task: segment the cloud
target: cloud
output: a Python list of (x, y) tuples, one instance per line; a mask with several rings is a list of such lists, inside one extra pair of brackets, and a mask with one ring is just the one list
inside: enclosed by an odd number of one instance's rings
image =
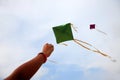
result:
[[(42, 37), (48, 33), (49, 27), (47, 27), (45, 23), (41, 23), (40, 25), (39, 19), (35, 19), (38, 18), (35, 16), (38, 16), (36, 11), (40, 11), (38, 9), (34, 11), (32, 11), (38, 7), (31, 6), (32, 4), (32, 2), (27, 4), (24, 4), (24, 1), (19, 3), (20, 2), (14, 1), (16, 0), (11, 1), (7, 0), (9, 1), (3, 1), (0, 6), (0, 54), (1, 52), (0, 61), (0, 66), (1, 68), (0, 73), (0, 77), (3, 78), (7, 76), (18, 66), (24, 62), (29, 59), (34, 55), (29, 53), (33, 53), (32, 52), (34, 53), (36, 49), (31, 45), (32, 43), (33, 42), (40, 39)], [(26, 6), (33, 7), (33, 9), (29, 8)], [(33, 15), (35, 11), (36, 14), (34, 15)], [(42, 31), (45, 30), (44, 32)], [(24, 6), (21, 6), (22, 5)], [(37, 54), (37, 51), (36, 52)], [(29, 57), (28, 55), (29, 54)]]
[[(9, 74), (12, 71), (19, 65), (34, 56), (39, 50), (40, 45), (42, 46), (44, 42), (48, 41), (54, 43), (55, 45), (55, 50), (52, 56), (51, 55), (51, 59), (55, 59), (58, 63), (63, 64), (63, 65), (59, 65), (60, 67), (58, 68), (54, 67), (61, 73), (56, 73), (55, 77), (54, 75), (48, 74), (51, 72), (49, 66), (42, 71), (45, 72), (41, 74), (41, 71), (37, 73), (37, 75), (34, 79), (38, 78), (39, 73), (41, 76), (45, 75), (49, 76), (50, 75), (51, 79), (63, 77), (65, 75), (67, 76), (71, 76), (72, 78), (72, 73), (76, 73), (78, 76), (79, 71), (81, 76), (85, 77), (85, 70), (87, 73), (86, 77), (93, 79), (96, 78), (91, 74), (93, 74), (99, 77), (104, 77), (104, 79), (109, 80), (109, 76), (113, 77), (114, 78), (110, 80), (119, 79), (119, 65), (120, 67), (119, 48), (120, 44), (119, 43), (120, 40), (119, 35), (119, 29), (120, 23), (119, 25), (120, 18), (119, 13), (120, 15), (119, 1), (107, 0), (90, 0), (92, 1), (84, 0), (62, 0), (58, 1), (54, 0), (48, 1), (50, 0), (18, 0), (20, 1), (14, 0), (0, 0), (0, 54), (0, 66), (1, 68), (0, 73), (0, 77), (2, 78)], [(109, 60), (97, 54), (95, 54), (84, 49), (73, 43), (72, 41), (66, 43), (70, 45), (66, 47), (64, 46), (60, 46), (55, 43), (55, 37), (53, 40), (53, 34), (51, 31), (51, 27), (61, 24), (65, 23), (67, 22), (71, 22), (77, 26), (79, 31), (79, 33), (74, 35), (79, 39), (81, 39), (87, 41), (95, 46), (100, 49), (117, 59), (117, 62), (115, 63), (110, 62)], [(99, 26), (97, 28), (104, 31), (109, 34), (107, 35), (109, 36), (105, 36), (96, 32), (97, 31), (91, 31), (88, 29), (90, 23), (95, 23)], [(73, 67), (67, 68), (72, 65), (77, 66), (78, 71), (68, 71), (72, 68), (76, 68), (77, 67)], [(63, 69), (65, 70), (65, 74), (63, 75), (64, 71), (60, 71), (57, 69)], [(76, 80), (81, 77), (77, 76)], [(68, 66), (64, 68), (64, 64)], [(104, 75), (102, 75), (102, 70), (104, 73)], [(116, 78), (112, 76), (111, 75), (117, 76), (116, 77)], [(84, 71), (80, 70), (81, 67)], [(100, 74), (101, 76), (98, 75)]]

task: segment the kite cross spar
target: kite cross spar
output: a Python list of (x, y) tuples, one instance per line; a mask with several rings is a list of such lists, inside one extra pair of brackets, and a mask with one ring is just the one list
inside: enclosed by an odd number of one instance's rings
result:
[[(90, 44), (81, 40), (75, 39), (73, 36), (71, 27), (74, 25), (70, 23), (66, 23), (66, 24), (53, 27), (53, 31), (56, 39), (57, 44), (62, 43), (66, 41), (72, 40), (79, 45), (88, 50), (93, 52), (98, 53), (106, 57), (108, 57), (111, 61), (115, 62), (117, 60), (113, 60), (112, 57), (102, 52)], [(89, 48), (90, 46), (92, 48)], [(87, 47), (88, 45), (89, 47)], [(92, 27), (93, 29), (93, 26)], [(94, 25), (94, 27), (95, 27), (95, 26)], [(86, 45), (87, 45), (87, 46), (86, 47)], [(93, 48), (95, 49), (92, 49)]]

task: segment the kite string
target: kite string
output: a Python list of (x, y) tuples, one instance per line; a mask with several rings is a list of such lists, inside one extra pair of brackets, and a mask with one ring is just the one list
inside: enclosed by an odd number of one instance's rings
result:
[[(117, 60), (112, 59), (112, 57), (102, 52), (90, 44), (86, 42), (76, 39), (74, 39), (74, 42), (86, 49), (100, 54), (104, 56), (109, 58), (111, 61), (115, 62)], [(87, 45), (92, 47), (96, 50), (91, 49), (86, 46), (80, 43), (88, 44)]]
[(48, 59), (48, 61), (49, 61), (56, 64), (58, 62)]

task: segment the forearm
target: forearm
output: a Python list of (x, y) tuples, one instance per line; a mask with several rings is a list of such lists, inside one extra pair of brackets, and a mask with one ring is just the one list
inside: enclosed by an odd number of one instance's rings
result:
[(38, 54), (36, 57), (29, 61), (23, 64), (16, 69), (10, 76), (5, 79), (6, 80), (28, 80), (34, 75), (44, 62), (45, 61), (45, 57), (41, 54)]
[(42, 52), (45, 54), (39, 54), (34, 58), (27, 62), (18, 67), (10, 76), (5, 79), (6, 80), (29, 80), (37, 71), (46, 60), (48, 56), (49, 57), (50, 56), (54, 49), (54, 46), (51, 44), (46, 43), (43, 47)]

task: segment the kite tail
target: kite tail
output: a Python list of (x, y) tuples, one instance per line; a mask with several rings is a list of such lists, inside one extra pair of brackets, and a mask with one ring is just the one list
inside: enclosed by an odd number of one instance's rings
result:
[[(99, 53), (104, 56), (109, 58), (112, 62), (116, 62), (116, 60), (112, 58), (112, 57), (98, 50), (97, 49), (97, 53)], [(93, 52), (96, 52), (94, 49)]]
[(98, 29), (95, 29), (98, 31), (106, 35), (108, 34)]
[[(74, 42), (81, 46), (84, 48), (93, 52), (95, 52), (100, 54), (103, 55), (104, 57), (108, 57), (111, 61), (116, 62), (116, 60), (112, 59), (112, 57), (100, 51), (101, 51), (96, 48), (95, 47), (88, 43), (77, 39), (74, 39)], [(84, 45), (83, 44), (85, 44), (89, 46), (94, 48), (94, 50)], [(83, 44), (82, 43), (83, 43)]]
[(61, 45), (68, 46), (68, 44), (62, 43), (60, 43)]

